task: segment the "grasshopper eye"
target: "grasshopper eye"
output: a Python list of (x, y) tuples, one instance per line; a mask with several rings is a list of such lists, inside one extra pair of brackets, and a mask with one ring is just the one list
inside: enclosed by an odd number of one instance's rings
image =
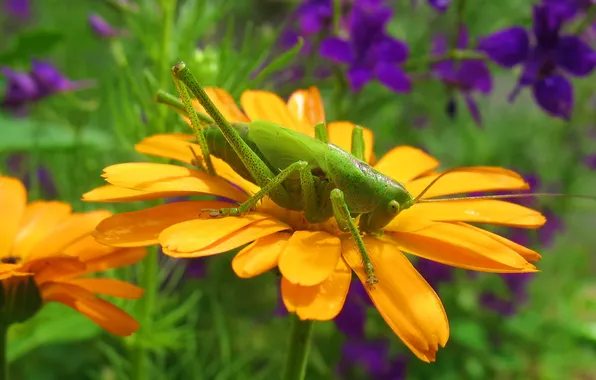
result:
[(396, 215), (401, 211), (401, 207), (399, 203), (395, 200), (391, 200), (388, 205), (388, 209), (389, 213)]

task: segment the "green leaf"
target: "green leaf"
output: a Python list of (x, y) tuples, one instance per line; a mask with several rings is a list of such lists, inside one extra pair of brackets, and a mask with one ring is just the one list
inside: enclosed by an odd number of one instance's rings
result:
[(0, 114), (0, 152), (42, 149), (59, 149), (72, 148), (78, 145), (82, 145), (88, 147), (93, 147), (105, 150), (114, 146), (113, 138), (106, 130), (105, 132), (90, 128), (84, 128), (78, 137), (73, 128), (63, 125), (40, 122), (29, 119), (22, 119), (10, 118), (4, 115)]
[(485, 351), (489, 346), (488, 338), (485, 330), (477, 323), (472, 320), (465, 319), (453, 320), (451, 326), (451, 332), (452, 340), (456, 341), (462, 345), (475, 351)]
[(45, 305), (35, 317), (22, 324), (13, 325), (9, 332), (8, 357), (9, 362), (16, 360), (40, 346), (59, 342), (64, 343), (85, 340), (93, 338), (101, 333), (102, 329), (78, 313), (60, 304), (51, 303)]
[(62, 33), (51, 30), (31, 30), (22, 32), (13, 42), (11, 48), (5, 53), (0, 56), (0, 63), (7, 64), (17, 60), (24, 61), (29, 61), (34, 58), (42, 57), (47, 55), (62, 41), (63, 37)]
[(295, 58), (300, 51), (304, 43), (304, 39), (300, 37), (297, 44), (293, 48), (282, 54), (275, 59), (268, 65), (260, 71), (258, 75), (252, 80), (251, 86), (255, 87), (266, 77), (271, 74), (279, 71), (287, 67)]

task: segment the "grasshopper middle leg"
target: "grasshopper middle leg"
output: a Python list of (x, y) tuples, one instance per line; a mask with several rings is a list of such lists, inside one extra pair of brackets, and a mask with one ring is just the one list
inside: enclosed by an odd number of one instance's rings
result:
[(378, 280), (375, 275), (373, 265), (361, 235), (352, 217), (351, 217), (349, 209), (345, 201), (343, 193), (341, 190), (336, 188), (331, 191), (331, 198), (334, 215), (340, 229), (341, 231), (350, 232), (361, 254), (363, 262), (364, 269), (368, 277), (367, 282), (371, 287), (378, 282)]

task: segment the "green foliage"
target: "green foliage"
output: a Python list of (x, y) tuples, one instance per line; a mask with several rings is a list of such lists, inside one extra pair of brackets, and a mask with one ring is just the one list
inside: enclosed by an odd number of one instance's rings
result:
[[(97, 86), (72, 94), (62, 94), (33, 105), (27, 118), (0, 113), (0, 171), (8, 171), (4, 159), (14, 152), (28, 153), (35, 167), (45, 167), (56, 181), (60, 200), (71, 202), (77, 210), (107, 208), (120, 213), (156, 204), (152, 202), (107, 205), (80, 202), (81, 194), (102, 184), (101, 169), (115, 163), (152, 159), (133, 151), (134, 144), (153, 133), (190, 132), (176, 113), (153, 101), (158, 88), (173, 92), (170, 67), (183, 59), (203, 85), (223, 87), (237, 99), (248, 88), (274, 89), (282, 95), (313, 84), (321, 88), (328, 120), (350, 120), (374, 130), (377, 158), (396, 145), (422, 146), (447, 167), (467, 165), (498, 165), (541, 176), (546, 191), (551, 183), (561, 192), (593, 194), (596, 184), (594, 172), (580, 163), (585, 155), (596, 151), (596, 139), (588, 139), (595, 118), (593, 77), (576, 83), (576, 113), (569, 123), (543, 115), (526, 91), (511, 105), (506, 99), (516, 80), (511, 72), (493, 67), (495, 88), (492, 95), (479, 100), (485, 126), (478, 129), (460, 101), (455, 120), (445, 114), (446, 92), (440, 83), (430, 80), (418, 82), (411, 94), (395, 94), (372, 82), (357, 94), (350, 92), (340, 74), (321, 79), (313, 76), (281, 84), (270, 78), (300, 60), (299, 46), (283, 53), (275, 48), (291, 3), (260, 0), (242, 2), (202, 0), (138, 1), (138, 11), (125, 11), (104, 2), (61, 2), (35, 1), (35, 22), (22, 27), (13, 34), (0, 36), (0, 64), (27, 70), (31, 59), (50, 59), (69, 79), (95, 79)], [(273, 316), (278, 301), (277, 278), (272, 274), (241, 280), (232, 273), (229, 253), (208, 259), (207, 278), (189, 279), (184, 273), (184, 261), (166, 265), (154, 253), (138, 266), (115, 271), (109, 275), (141, 285), (147, 291), (144, 299), (116, 303), (137, 318), (143, 327), (135, 335), (123, 339), (115, 338), (64, 305), (47, 304), (31, 319), (10, 327), (8, 353), (13, 379), (218, 379), (277, 379), (282, 369), (289, 328), (287, 318)], [(587, 201), (550, 199), (538, 203), (554, 210), (567, 226), (548, 248), (532, 243), (543, 255), (540, 272), (530, 284), (530, 297), (514, 317), (502, 317), (484, 307), (480, 295), (489, 290), (506, 297), (510, 295), (498, 275), (482, 274), (473, 279), (461, 269), (455, 279), (438, 290), (451, 322), (451, 339), (431, 366), (416, 360), (393, 334), (374, 310), (369, 310), (368, 336), (390, 338), (393, 353), (408, 356), (408, 379), (554, 379), (590, 379), (596, 371), (596, 271), (594, 222), (596, 205)], [(422, 0), (417, 8), (402, 0), (389, 31), (410, 44), (412, 60), (426, 57), (430, 49), (430, 39), (435, 32), (454, 32), (455, 9), (440, 18)], [(472, 37), (510, 26), (531, 24), (530, 1), (506, 0), (490, 2), (469, 1), (464, 17)], [(308, 380), (333, 379), (345, 337), (329, 322), (316, 324)], [(114, 26), (128, 30), (127, 36), (110, 40), (96, 38), (85, 23), (90, 10), (104, 15)], [(39, 183), (33, 181), (29, 200), (40, 198)], [(308, 67), (322, 61), (315, 55), (308, 56)], [(414, 127), (419, 118), (425, 118), (427, 127)]]

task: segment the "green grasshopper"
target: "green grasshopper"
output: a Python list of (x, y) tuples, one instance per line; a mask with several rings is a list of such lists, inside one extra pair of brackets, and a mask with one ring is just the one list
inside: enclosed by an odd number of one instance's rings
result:
[[(224, 160), (242, 177), (262, 188), (245, 202), (233, 208), (205, 209), (212, 217), (241, 215), (255, 208), (260, 200), (266, 196), (282, 208), (304, 212), (305, 219), (311, 223), (319, 223), (335, 217), (340, 230), (350, 233), (360, 252), (368, 278), (367, 283), (371, 286), (378, 282), (361, 233), (378, 233), (402, 211), (421, 201), (428, 202), (434, 200), (420, 200), (425, 192), (443, 175), (451, 171), (445, 171), (432, 182), (416, 197), (412, 196), (401, 183), (379, 172), (363, 161), (364, 144), (361, 128), (354, 128), (351, 154), (328, 142), (325, 126), (322, 122), (315, 126), (316, 139), (282, 126), (263, 121), (230, 124), (220, 113), (182, 61), (173, 67), (172, 72), (181, 96), (184, 110), (190, 118), (202, 151), (207, 170), (213, 174), (209, 153)], [(202, 116), (202, 124), (217, 124), (201, 128), (198, 114), (192, 106), (187, 88), (193, 93), (212, 119)], [(511, 194), (507, 195), (455, 198), (451, 200), (476, 199), (497, 199), (527, 196), (532, 194)], [(172, 97), (168, 101), (171, 106), (180, 101)], [(358, 226), (355, 220), (359, 217)]]

